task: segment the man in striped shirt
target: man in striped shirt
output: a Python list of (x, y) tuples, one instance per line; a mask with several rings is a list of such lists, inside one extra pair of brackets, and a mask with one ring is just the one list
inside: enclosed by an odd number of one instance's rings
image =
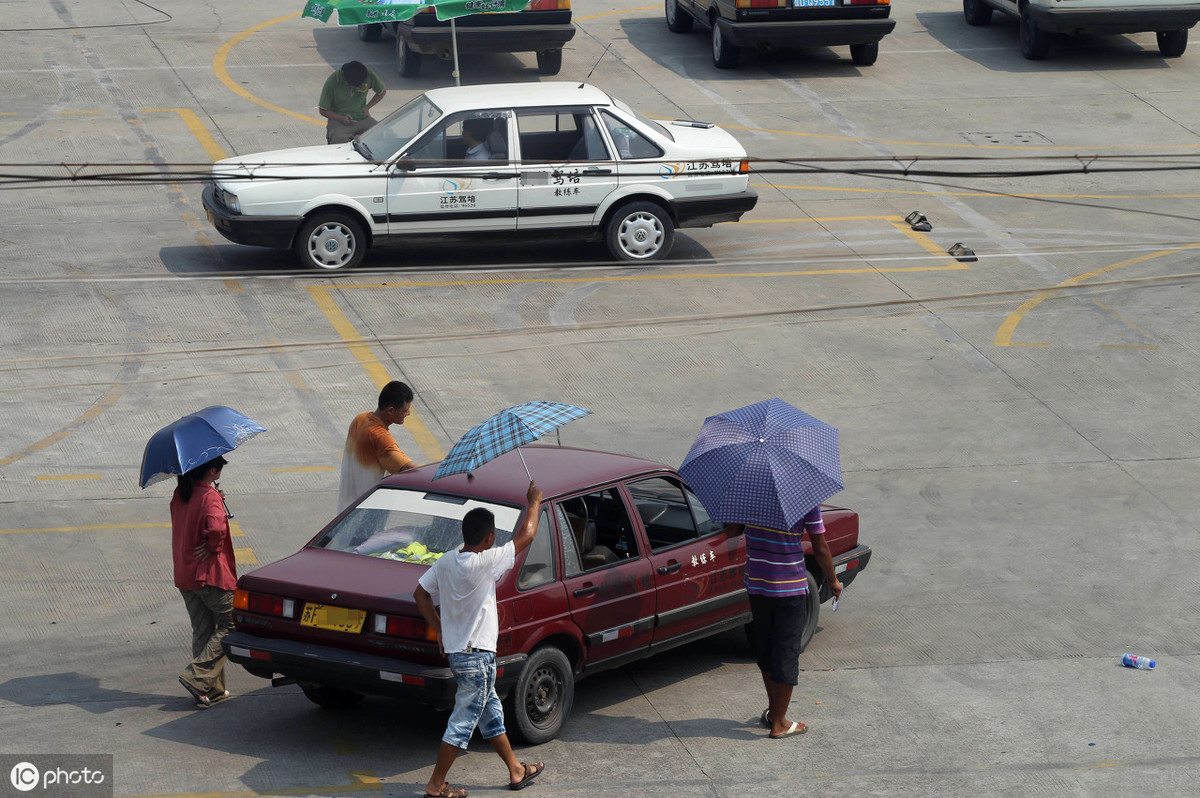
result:
[(804, 733), (808, 729), (805, 723), (791, 721), (786, 715), (794, 687), (798, 681), (798, 658), (807, 617), (807, 576), (802, 540), (805, 533), (809, 535), (813, 554), (835, 598), (841, 596), (842, 586), (835, 573), (831, 554), (824, 537), (825, 531), (819, 506), (812, 510), (788, 532), (730, 523), (726, 528), (729, 534), (746, 534), (746, 585), (753, 621), (756, 657), (770, 704), (760, 717), (761, 722), (770, 728), (770, 738), (777, 739)]

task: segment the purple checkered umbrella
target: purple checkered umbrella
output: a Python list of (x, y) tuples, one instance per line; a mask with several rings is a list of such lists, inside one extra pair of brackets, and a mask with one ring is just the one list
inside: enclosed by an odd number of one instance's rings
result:
[(517, 449), (519, 455), (521, 446), (532, 442), (572, 420), (588, 415), (591, 411), (578, 407), (550, 401), (534, 401), (507, 408), (475, 426), (460, 438), (444, 459), (434, 476), (434, 480), (451, 475), (472, 472), (480, 466), (513, 449)]
[(708, 417), (679, 470), (713, 519), (721, 522), (749, 524), (788, 531), (823, 501), (843, 489), (838, 448), (838, 431), (778, 398)]

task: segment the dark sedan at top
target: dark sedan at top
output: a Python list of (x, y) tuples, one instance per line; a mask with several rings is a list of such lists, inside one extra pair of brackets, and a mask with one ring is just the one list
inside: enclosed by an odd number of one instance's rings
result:
[[(534, 446), (521, 449), (529, 469), (545, 495), (534, 541), (497, 585), (499, 623), (497, 691), (504, 697), (511, 732), (533, 745), (555, 738), (570, 712), (576, 679), (750, 622), (742, 535), (728, 536), (722, 525), (712, 521), (686, 483), (667, 465), (628, 456), (569, 448)], [(235, 631), (222, 642), (231, 659), (276, 684), (298, 683), (312, 702), (329, 707), (351, 706), (367, 694), (410, 697), (442, 709), (453, 705), (454, 681), (434, 634), (417, 609), (412, 595), (418, 579), (436, 558), (461, 546), (461, 518), (474, 507), (487, 507), (496, 517), (498, 545), (507, 541), (524, 516), (528, 479), (515, 452), (482, 466), (476, 473), (432, 481), (436, 463), (389, 477), (335, 519), (297, 553), (240, 577), (235, 598)], [(840, 580), (848, 586), (869, 562), (871, 550), (858, 542), (858, 515), (850, 510), (825, 506), (827, 539)], [(815, 632), (820, 603), (828, 598), (827, 577), (809, 557), (809, 619), (803, 635), (805, 645)]]

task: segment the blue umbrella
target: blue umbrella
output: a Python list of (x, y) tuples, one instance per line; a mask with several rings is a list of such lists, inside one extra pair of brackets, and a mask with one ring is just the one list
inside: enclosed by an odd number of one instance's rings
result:
[(211, 406), (181, 418), (161, 429), (152, 436), (145, 447), (141, 470), (140, 486), (144, 488), (174, 475), (183, 474), (236, 448), (245, 441), (264, 431), (265, 428), (233, 409), (223, 406)]
[(778, 398), (708, 417), (679, 471), (693, 489), (712, 518), (720, 522), (749, 524), (788, 531), (816, 506), (843, 488), (838, 448), (838, 431)]
[(475, 426), (460, 438), (444, 459), (434, 476), (434, 480), (451, 475), (472, 472), (482, 465), (515, 448), (520, 456), (520, 446), (533, 442), (545, 434), (573, 420), (590, 414), (589, 410), (557, 402), (534, 401), (507, 408)]

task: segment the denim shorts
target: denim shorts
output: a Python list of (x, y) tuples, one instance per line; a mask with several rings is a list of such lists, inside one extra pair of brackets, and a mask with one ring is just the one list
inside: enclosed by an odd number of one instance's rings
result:
[(442, 741), (462, 749), (466, 749), (476, 726), (485, 740), (505, 734), (503, 710), (495, 689), (496, 671), (495, 654), (491, 652), (476, 651), (453, 653), (448, 656), (451, 669), (457, 681), (455, 704)]

